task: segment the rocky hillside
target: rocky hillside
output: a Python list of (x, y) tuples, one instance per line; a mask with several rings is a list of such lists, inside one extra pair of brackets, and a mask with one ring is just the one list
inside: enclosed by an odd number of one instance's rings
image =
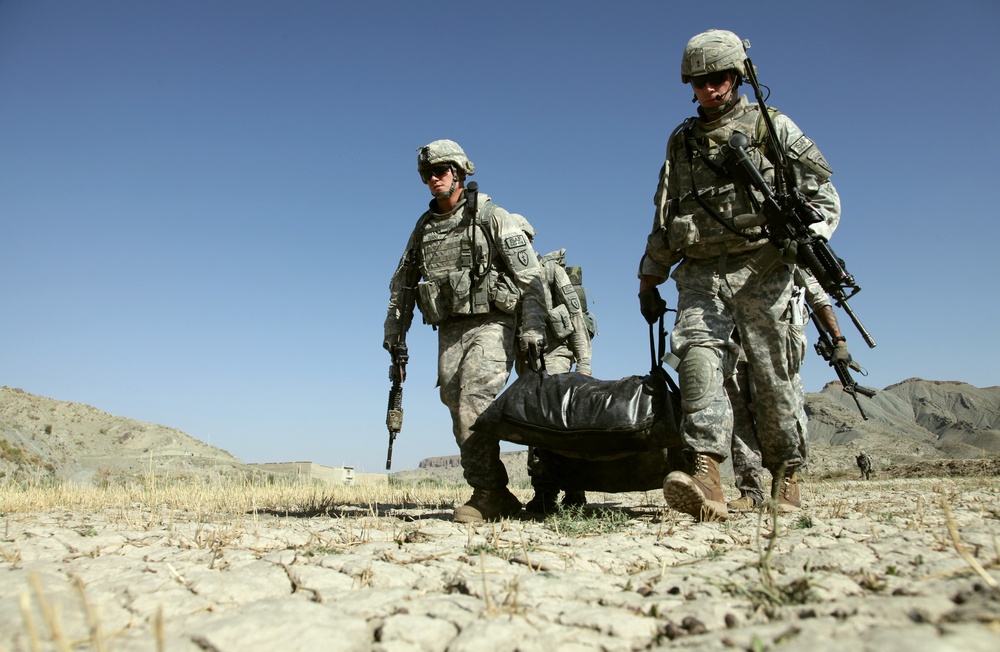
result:
[[(879, 391), (873, 399), (860, 398), (869, 420), (863, 420), (852, 399), (834, 382), (820, 392), (807, 395), (806, 407), (809, 415), (810, 472), (818, 474), (854, 472), (856, 452), (863, 449), (874, 456), (877, 473), (891, 474), (894, 467), (950, 469), (942, 460), (1000, 460), (1000, 387), (978, 388), (962, 382), (925, 380), (912, 378)], [(193, 477), (205, 479), (228, 477), (246, 473), (247, 467), (237, 458), (175, 429), (116, 416), (85, 404), (55, 400), (0, 386), (0, 479), (59, 477), (81, 482), (106, 482), (147, 475)], [(400, 477), (432, 475), (446, 481), (463, 482), (458, 455), (425, 458), (418, 470), (399, 472)], [(526, 483), (524, 452), (504, 454), (512, 484)]]
[(0, 478), (37, 479), (54, 476), (82, 483), (116, 482), (129, 477), (142, 477), (151, 473), (157, 476), (212, 478), (224, 477), (242, 473), (246, 467), (239, 459), (220, 449), (204, 443), (176, 429), (112, 415), (85, 404), (55, 400), (30, 394), (16, 388), (0, 387)]
[(959, 460), (1000, 458), (1000, 387), (979, 388), (957, 381), (931, 381), (912, 378), (879, 391), (872, 399), (859, 397), (869, 419), (863, 420), (851, 397), (843, 392), (840, 383), (830, 383), (821, 392), (807, 395), (807, 408), (813, 472), (854, 467), (854, 456), (862, 449), (875, 457), (876, 468), (886, 469), (898, 465), (908, 465), (930, 460), (950, 459)]

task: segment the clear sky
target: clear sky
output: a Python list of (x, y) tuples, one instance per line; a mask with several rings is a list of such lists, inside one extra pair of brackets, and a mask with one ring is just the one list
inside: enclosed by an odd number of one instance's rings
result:
[[(668, 133), (694, 110), (691, 90), (679, 79), (680, 56), (689, 37), (710, 28), (729, 29), (752, 42), (750, 54), (775, 105), (815, 140), (833, 168), (844, 214), (832, 244), (864, 289), (850, 302), (879, 344), (869, 351), (840, 312), (853, 352), (871, 373), (860, 381), (879, 389), (911, 377), (964, 381), (980, 387), (998, 385), (996, 258), (1000, 219), (996, 198), (1000, 139), (993, 114), (1000, 98), (1000, 4), (993, 0), (953, 0), (947, 3), (867, 2), (515, 2), (427, 3), (391, 0), (370, 3), (266, 1), (0, 0), (0, 267), (4, 311), (0, 326), (0, 384), (183, 430), (248, 462), (307, 460), (377, 473), (384, 468), (389, 357), (381, 347), (388, 283), (411, 228), (430, 198), (415, 169), (416, 148), (438, 138), (456, 139), (475, 163), (480, 190), (534, 223), (541, 252), (566, 246), (571, 264), (581, 264), (601, 333), (594, 341), (594, 376), (611, 379), (648, 371), (648, 330), (638, 311), (636, 269), (652, 219), (652, 197)], [(393, 470), (412, 468), (424, 457), (457, 453), (447, 412), (436, 393), (436, 334), (418, 320), (409, 337), (411, 361), (404, 394), (405, 424), (395, 447)], [(836, 376), (811, 349), (802, 374), (807, 391), (817, 391)]]

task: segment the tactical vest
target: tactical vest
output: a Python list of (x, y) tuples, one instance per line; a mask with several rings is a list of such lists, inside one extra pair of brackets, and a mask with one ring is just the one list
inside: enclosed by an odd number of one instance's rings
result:
[[(540, 257), (545, 276), (545, 281), (549, 290), (547, 300), (553, 305), (548, 305), (550, 337), (563, 342), (572, 332), (571, 314), (581, 313), (591, 339), (596, 335), (596, 320), (588, 308), (585, 288), (582, 284), (582, 266), (566, 266), (565, 249), (559, 249)], [(555, 267), (563, 268), (569, 281), (568, 285), (557, 284)]]
[(672, 136), (669, 154), (671, 173), (675, 174), (677, 195), (668, 206), (668, 238), (672, 249), (692, 258), (713, 258), (726, 253), (739, 253), (756, 249), (764, 245), (766, 240), (749, 241), (731, 228), (733, 216), (759, 212), (762, 198), (758, 193), (732, 177), (733, 165), (727, 159), (728, 148), (723, 147), (735, 131), (740, 131), (752, 140), (746, 152), (770, 184), (773, 176), (773, 166), (761, 152), (761, 138), (758, 125), (759, 109), (757, 105), (747, 103), (745, 97), (732, 113), (719, 119), (712, 130), (704, 131), (704, 124), (694, 119), (689, 120)]
[(520, 294), (514, 281), (497, 266), (499, 255), (495, 246), (490, 223), (496, 206), (487, 199), (478, 208), (478, 214), (473, 221), (463, 202), (447, 217), (439, 218), (429, 211), (418, 220), (414, 238), (418, 266), (422, 279), (417, 286), (417, 303), (426, 324), (437, 325), (450, 317), (484, 314), (495, 308), (511, 314), (515, 311)]

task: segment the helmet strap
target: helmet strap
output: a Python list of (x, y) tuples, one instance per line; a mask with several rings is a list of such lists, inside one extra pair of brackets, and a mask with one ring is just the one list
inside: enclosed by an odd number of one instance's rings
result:
[(453, 164), (448, 167), (450, 167), (453, 180), (448, 190), (439, 192), (440, 193), (435, 194), (435, 198), (442, 199), (450, 198), (454, 193), (458, 186), (459, 180), (459, 173), (457, 167)]

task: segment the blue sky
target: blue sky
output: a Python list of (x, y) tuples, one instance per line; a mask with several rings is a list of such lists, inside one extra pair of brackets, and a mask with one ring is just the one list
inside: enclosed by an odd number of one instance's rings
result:
[[(388, 282), (410, 230), (430, 198), (415, 171), (415, 149), (437, 138), (458, 140), (475, 163), (481, 191), (534, 223), (541, 252), (566, 246), (571, 263), (582, 265), (601, 333), (594, 341), (594, 374), (604, 379), (644, 373), (649, 368), (648, 333), (638, 310), (636, 269), (652, 219), (652, 198), (668, 132), (693, 111), (692, 91), (679, 80), (680, 56), (689, 37), (710, 28), (730, 29), (752, 42), (751, 55), (775, 105), (818, 143), (832, 167), (844, 214), (832, 244), (864, 289), (850, 302), (879, 344), (868, 351), (841, 312), (852, 350), (871, 372), (863, 383), (879, 388), (913, 377), (964, 381), (980, 387), (999, 385), (995, 262), (1000, 220), (995, 199), (999, 137), (990, 115), (998, 101), (1000, 4), (991, 0), (917, 4), (898, 2), (503, 2), (488, 3), (208, 1), (0, 1), (0, 267), (4, 313), (0, 326), (0, 384), (183, 430), (250, 462), (306, 460), (376, 472), (384, 468), (388, 355), (380, 348)], [(418, 322), (409, 335), (411, 362), (404, 395), (405, 422), (394, 451), (394, 470), (414, 468), (422, 457), (457, 453), (447, 413), (435, 393), (436, 334)], [(835, 374), (811, 349), (802, 374), (807, 391), (818, 391)]]

